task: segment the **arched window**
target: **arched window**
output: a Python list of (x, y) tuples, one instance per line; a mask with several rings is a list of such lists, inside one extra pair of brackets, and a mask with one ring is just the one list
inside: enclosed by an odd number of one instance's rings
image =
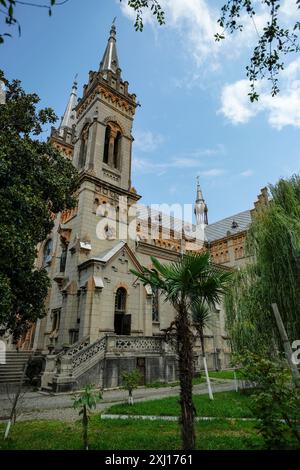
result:
[(53, 243), (52, 239), (48, 239), (45, 244), (44, 246), (43, 255), (43, 267), (47, 267), (51, 263), (53, 247)]
[(104, 148), (103, 161), (104, 163), (108, 164), (109, 160), (109, 150), (110, 138), (111, 130), (110, 126), (108, 126), (106, 127), (105, 138)]
[(118, 169), (120, 169), (120, 160), (119, 155), (120, 157), (121, 138), (121, 134), (118, 130), (114, 143), (114, 167)]
[(99, 200), (100, 199), (96, 198), (94, 200), (93, 208), (94, 212), (98, 213), (97, 212), (97, 210), (100, 204)]
[(103, 157), (103, 162), (108, 165), (119, 170), (121, 166), (120, 152), (122, 135), (120, 127), (116, 123), (112, 122), (107, 124), (105, 134), (104, 146)]
[(60, 260), (60, 273), (64, 273), (66, 268), (67, 254), (67, 245), (63, 243), (62, 248)]
[(153, 292), (152, 303), (152, 321), (155, 322), (159, 322), (159, 292), (158, 288), (152, 288)]
[(118, 289), (116, 293), (115, 304), (115, 312), (118, 313), (123, 313), (123, 315), (126, 311), (126, 303), (127, 293), (125, 288), (122, 287)]
[(121, 287), (116, 291), (115, 304), (114, 326), (115, 334), (118, 335), (131, 335), (131, 315), (126, 313), (127, 293), (126, 288)]
[(89, 128), (88, 123), (83, 129), (82, 133), (81, 134), (81, 144), (80, 149), (79, 160), (78, 164), (79, 168), (83, 168), (85, 166), (87, 153), (88, 142), (89, 132)]

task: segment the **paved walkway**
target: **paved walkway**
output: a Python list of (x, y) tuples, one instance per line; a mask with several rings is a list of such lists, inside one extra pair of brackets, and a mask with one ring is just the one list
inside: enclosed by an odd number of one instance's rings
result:
[[(130, 419), (146, 421), (148, 420), (153, 421), (172, 421), (170, 422), (178, 421), (178, 416), (164, 416), (142, 415), (128, 415), (106, 414), (102, 414), (100, 419), (107, 420), (112, 420), (117, 419), (126, 420)], [(236, 420), (241, 421), (247, 421), (254, 422), (258, 420), (255, 418), (231, 417), (199, 417), (195, 416), (195, 421), (199, 422), (200, 421), (208, 421), (221, 420), (219, 419), (230, 421)]]
[[(52, 420), (73, 421), (78, 419), (78, 412), (72, 408), (72, 397), (76, 394), (50, 394), (42, 392), (28, 392), (23, 397), (19, 407), (20, 413), (18, 417), (18, 421), (38, 420)], [(177, 396), (179, 393), (179, 386), (174, 387), (148, 388), (139, 388), (134, 391), (134, 398), (136, 402), (157, 399), (172, 396)], [(107, 390), (103, 392), (103, 398), (97, 406), (97, 410), (102, 411), (110, 407), (112, 403), (121, 403), (127, 400), (127, 392), (124, 390)], [(214, 379), (212, 383), (213, 392), (229, 391), (235, 389), (234, 381), (228, 380)], [(0, 420), (6, 419), (11, 408), (11, 402), (5, 393), (0, 396)], [(206, 383), (194, 386), (194, 394), (207, 394), (207, 388)]]

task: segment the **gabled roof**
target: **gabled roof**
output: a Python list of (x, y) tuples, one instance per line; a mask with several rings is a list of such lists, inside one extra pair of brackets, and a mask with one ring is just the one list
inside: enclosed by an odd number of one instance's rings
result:
[(99, 256), (90, 258), (88, 261), (94, 261), (99, 262), (105, 264), (109, 263), (123, 248), (126, 252), (126, 253), (138, 270), (142, 272), (142, 267), (135, 255), (129, 247), (125, 241), (121, 240), (120, 242), (116, 243), (116, 245), (112, 248), (101, 253)]
[(96, 259), (101, 262), (106, 263), (120, 251), (126, 244), (126, 242), (122, 240), (119, 242), (112, 248), (101, 253), (99, 257), (92, 259)]

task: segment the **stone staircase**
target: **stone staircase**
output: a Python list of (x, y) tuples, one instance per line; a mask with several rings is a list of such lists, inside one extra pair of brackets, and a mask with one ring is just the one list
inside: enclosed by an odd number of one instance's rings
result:
[(0, 364), (0, 387), (3, 391), (6, 385), (18, 385), (22, 377), (23, 372), (25, 365), (30, 357), (32, 353), (31, 351), (6, 351), (6, 364)]
[[(172, 361), (172, 368), (175, 363), (176, 354), (172, 346), (165, 343), (162, 337), (120, 336), (112, 334), (103, 336), (89, 344), (89, 338), (85, 338), (71, 346), (68, 350), (55, 354), (48, 355), (46, 359), (46, 366), (42, 376), (41, 387), (44, 391), (57, 393), (66, 392), (82, 389), (87, 384), (92, 384), (101, 388), (114, 388), (119, 386), (122, 370), (131, 370), (137, 367), (137, 357), (144, 357), (144, 363), (147, 359), (150, 368), (152, 363), (153, 373), (157, 374), (160, 368), (160, 375), (165, 377), (163, 381), (167, 381), (167, 361), (169, 357)], [(149, 372), (149, 381), (153, 374)], [(157, 380), (161, 377), (155, 376)], [(174, 381), (173, 377), (169, 381)]]

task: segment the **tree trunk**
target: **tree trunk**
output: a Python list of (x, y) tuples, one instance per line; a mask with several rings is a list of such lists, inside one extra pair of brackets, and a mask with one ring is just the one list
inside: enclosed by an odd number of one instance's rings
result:
[(128, 402), (129, 405), (133, 405), (134, 403), (133, 398), (133, 394), (131, 389), (129, 389)]
[(88, 450), (88, 420), (87, 409), (86, 405), (84, 405), (83, 414), (83, 437), (84, 449), (87, 450)]
[(297, 365), (292, 363), (292, 356), (293, 352), (284, 326), (277, 304), (273, 302), (272, 307), (277, 325), (283, 345), (288, 363), (290, 368), (292, 377), (295, 387), (300, 387), (300, 376), (299, 371)]
[(203, 362), (205, 373), (207, 383), (208, 391), (209, 396), (210, 400), (214, 400), (210, 379), (208, 372), (206, 357), (204, 343), (204, 336), (202, 328), (198, 333), (199, 333), (201, 345)]
[(184, 450), (193, 450), (195, 447), (195, 432), (194, 425), (195, 409), (193, 403), (192, 395), (193, 363), (193, 343), (191, 331), (187, 313), (183, 307), (178, 316), (177, 335), (179, 362), (180, 397), (181, 413), (181, 420), (182, 444)]

